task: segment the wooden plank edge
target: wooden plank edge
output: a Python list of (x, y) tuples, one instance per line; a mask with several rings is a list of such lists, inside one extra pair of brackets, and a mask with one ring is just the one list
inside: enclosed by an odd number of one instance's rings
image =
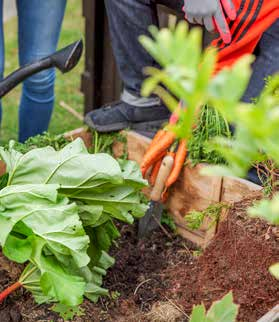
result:
[[(216, 234), (218, 225), (218, 220), (216, 220), (213, 218), (206, 217), (205, 221), (207, 225), (207, 228), (204, 239), (203, 248), (206, 248), (210, 243), (213, 239)], [(216, 201), (216, 203), (219, 203), (221, 200), (222, 193), (223, 177), (217, 177), (217, 179), (215, 179), (220, 181), (218, 182), (217, 187), (219, 188), (214, 191), (214, 195), (212, 196), (212, 200)]]
[(277, 305), (271, 310), (267, 313), (261, 318), (256, 322), (278, 322), (279, 320), (279, 304)]

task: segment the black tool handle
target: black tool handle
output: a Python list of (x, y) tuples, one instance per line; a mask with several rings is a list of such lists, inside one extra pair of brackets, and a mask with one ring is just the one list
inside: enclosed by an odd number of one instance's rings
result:
[(5, 78), (5, 79), (0, 82), (0, 98), (1, 98), (9, 92), (20, 83), (30, 76), (36, 73), (54, 66), (54, 63), (50, 56), (42, 59), (38, 61), (24, 66), (18, 69)]

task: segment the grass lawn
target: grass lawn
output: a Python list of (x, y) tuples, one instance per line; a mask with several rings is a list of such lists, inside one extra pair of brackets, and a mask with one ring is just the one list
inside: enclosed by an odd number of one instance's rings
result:
[[(68, 112), (63, 109), (59, 104), (62, 100), (81, 114), (83, 110), (83, 96), (80, 90), (80, 83), (84, 65), (84, 58), (82, 58), (79, 64), (74, 70), (67, 74), (63, 75), (57, 71), (56, 90), (56, 98), (55, 107), (50, 126), (49, 131), (55, 134), (61, 133), (81, 126), (82, 122), (78, 120)], [(66, 12), (59, 44), (59, 49), (83, 37), (84, 23), (82, 15), (82, 1), (78, 0), (68, 0)], [(11, 139), (17, 139), (18, 127), (18, 109), (21, 90), (21, 86), (19, 86), (3, 98), (3, 117), (0, 135), (0, 143), (2, 144)], [(5, 75), (18, 68), (17, 24), (17, 18), (13, 18), (5, 24), (5, 53), (6, 57), (5, 68)]]

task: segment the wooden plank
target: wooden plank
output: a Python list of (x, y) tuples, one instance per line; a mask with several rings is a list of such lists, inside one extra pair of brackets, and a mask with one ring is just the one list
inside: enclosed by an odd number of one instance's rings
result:
[(256, 322), (279, 322), (279, 304), (277, 305), (270, 311)]
[[(207, 217), (205, 220), (204, 224), (206, 228), (206, 231), (204, 241), (203, 248), (206, 248), (214, 237), (216, 233), (217, 229), (218, 221), (217, 223), (216, 219)], [(221, 177), (217, 177), (219, 180), (219, 184), (215, 186), (220, 188), (219, 189), (215, 189), (211, 199), (216, 203), (220, 202), (221, 195), (222, 191), (223, 178)]]
[(224, 177), (223, 181), (221, 197), (220, 199), (222, 202), (231, 203), (237, 202), (241, 200), (246, 196), (253, 193), (254, 192), (263, 190), (262, 189), (262, 187), (243, 179), (234, 177)]
[[(189, 239), (200, 246), (204, 246), (204, 240), (206, 235), (206, 245), (215, 234), (216, 226), (208, 218), (202, 230), (192, 231), (187, 228), (187, 224), (184, 217), (189, 211), (196, 210), (205, 210), (210, 204), (219, 202), (221, 190), (222, 178), (220, 177), (201, 176), (200, 171), (205, 165), (200, 164), (193, 168), (191, 166), (185, 167), (181, 174), (179, 179), (171, 189), (168, 201), (166, 205), (173, 217), (178, 228), (178, 232), (187, 239)], [(140, 164), (146, 150), (149, 145), (151, 140), (141, 135), (131, 131), (126, 133), (128, 149), (128, 155), (129, 159), (134, 160)], [(116, 157), (120, 156), (123, 152), (123, 145), (118, 143), (114, 147), (114, 153)], [(209, 225), (210, 229), (208, 230)]]
[[(149, 145), (151, 141), (151, 139), (132, 131), (126, 132), (124, 130), (123, 135), (125, 135), (127, 139), (127, 143), (128, 157), (131, 160), (133, 160), (140, 164), (145, 153), (145, 152)], [(115, 157), (120, 157), (123, 153), (123, 144), (118, 142), (117, 141), (113, 148), (113, 152)]]

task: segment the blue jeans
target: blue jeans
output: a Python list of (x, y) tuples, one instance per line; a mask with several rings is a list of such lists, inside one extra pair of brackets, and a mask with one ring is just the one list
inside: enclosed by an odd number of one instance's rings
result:
[[(156, 65), (155, 61), (147, 53), (142, 47), (138, 41), (139, 35), (143, 34), (148, 35), (148, 27), (151, 25), (158, 25), (157, 11), (156, 4), (162, 4), (181, 13), (184, 0), (105, 0), (109, 21), (113, 48), (119, 71), (126, 90), (139, 97), (142, 83), (144, 79), (142, 71), (144, 67)], [(253, 66), (253, 74), (249, 85), (243, 98), (243, 101), (248, 102), (259, 95), (264, 86), (264, 79), (268, 76), (273, 74), (279, 71), (279, 18), (263, 35), (258, 45), (256, 52), (256, 60)]]
[[(24, 65), (48, 55), (56, 51), (58, 41), (65, 10), (66, 0), (17, 0), (18, 22), (18, 36), (19, 58), (20, 66)], [(49, 69), (36, 74), (30, 77), (24, 81), (19, 110), (19, 141), (23, 142), (28, 138), (47, 130), (50, 120), (54, 104), (54, 92), (55, 70)], [(3, 0), (0, 0), (0, 24), (1, 28), (0, 35), (0, 75), (3, 79), (4, 67), (4, 46), (3, 23)]]

